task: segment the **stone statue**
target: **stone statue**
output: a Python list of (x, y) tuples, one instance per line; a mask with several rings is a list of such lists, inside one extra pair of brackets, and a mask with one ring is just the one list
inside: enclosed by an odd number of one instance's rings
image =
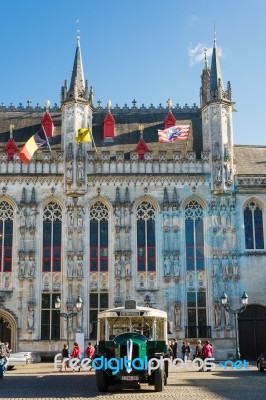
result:
[(27, 327), (30, 331), (31, 330), (34, 328), (34, 309), (30, 308), (28, 310), (27, 323)]
[(180, 305), (175, 303), (174, 306), (174, 317), (175, 327), (179, 327), (181, 323), (181, 312)]
[(214, 307), (215, 322), (215, 326), (220, 326), (221, 324), (221, 306), (219, 304), (215, 304)]
[(215, 181), (217, 182), (221, 182), (221, 175), (222, 171), (221, 170), (222, 168), (220, 163), (218, 164), (216, 164), (216, 170)]
[(171, 257), (166, 257), (164, 263), (164, 275), (166, 276), (171, 274), (171, 263), (172, 265), (170, 258)]
[(117, 276), (121, 276), (121, 264), (120, 260), (116, 260), (118, 261), (115, 261), (115, 275)]
[(24, 259), (23, 259), (18, 262), (19, 268), (19, 276), (24, 276), (25, 274), (25, 269), (26, 263)]
[(68, 268), (67, 273), (68, 277), (73, 277), (74, 273), (74, 261), (73, 259), (69, 259), (68, 262)]
[(173, 268), (174, 276), (180, 276), (180, 266), (178, 257), (174, 257), (173, 264)]
[(226, 309), (224, 309), (225, 322), (225, 326), (230, 326), (230, 318), (229, 311)]
[(121, 211), (119, 207), (116, 207), (115, 210), (115, 226), (121, 226)]
[(29, 276), (34, 277), (35, 275), (35, 261), (32, 257), (29, 259), (28, 266), (28, 270)]
[(29, 223), (30, 227), (35, 227), (36, 221), (36, 212), (35, 208), (31, 208), (29, 216)]
[(126, 275), (130, 275), (131, 273), (131, 267), (130, 260), (128, 257), (125, 261), (125, 273)]
[(84, 163), (80, 162), (78, 164), (78, 180), (84, 180), (84, 169), (83, 164)]
[(26, 210), (22, 209), (21, 208), (20, 215), (20, 225), (21, 227), (25, 227), (26, 225)]

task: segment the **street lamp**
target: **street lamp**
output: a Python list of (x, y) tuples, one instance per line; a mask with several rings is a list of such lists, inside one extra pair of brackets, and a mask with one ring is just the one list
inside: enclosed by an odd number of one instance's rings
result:
[(234, 315), (235, 325), (235, 336), (236, 334), (235, 343), (235, 347), (236, 353), (235, 355), (236, 359), (240, 359), (241, 355), (240, 356), (239, 344), (239, 340), (238, 321), (238, 315), (243, 312), (244, 312), (248, 304), (248, 296), (246, 292), (244, 291), (241, 297), (242, 307), (232, 310), (227, 302), (228, 300), (227, 294), (224, 291), (221, 297), (221, 301), (223, 306), (225, 310)]
[[(69, 335), (71, 331), (70, 330), (70, 320), (80, 312), (82, 305), (82, 300), (80, 296), (79, 295), (76, 302), (76, 306), (77, 312), (72, 312), (74, 311), (68, 312), (60, 312), (60, 316), (63, 317), (67, 324), (67, 345), (69, 349)], [(55, 309), (60, 310), (61, 308), (61, 301), (59, 296), (57, 296), (55, 302)]]

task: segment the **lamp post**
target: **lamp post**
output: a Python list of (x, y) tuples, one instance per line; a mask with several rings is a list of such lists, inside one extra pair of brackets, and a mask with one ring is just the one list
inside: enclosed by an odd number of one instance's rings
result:
[(227, 295), (224, 291), (221, 297), (221, 301), (223, 306), (225, 310), (234, 315), (235, 329), (235, 336), (236, 334), (235, 343), (235, 349), (236, 353), (235, 355), (236, 359), (240, 359), (241, 355), (240, 356), (239, 341), (238, 320), (238, 315), (243, 312), (244, 312), (248, 304), (248, 296), (246, 292), (244, 291), (241, 297), (242, 307), (241, 307), (237, 309), (231, 309), (228, 303), (227, 304), (228, 299)]
[[(72, 312), (74, 311), (68, 312), (60, 312), (60, 316), (63, 317), (67, 324), (67, 345), (69, 349), (69, 335), (71, 331), (70, 330), (70, 320), (80, 312), (82, 305), (82, 300), (80, 296), (78, 296), (77, 300), (75, 305), (76, 305), (77, 312)], [(57, 296), (55, 302), (55, 309), (60, 310), (61, 308), (61, 301), (59, 296)]]

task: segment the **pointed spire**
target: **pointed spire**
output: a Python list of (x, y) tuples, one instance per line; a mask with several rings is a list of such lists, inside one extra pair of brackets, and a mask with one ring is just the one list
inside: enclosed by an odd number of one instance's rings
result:
[(218, 56), (217, 52), (216, 41), (216, 32), (214, 35), (214, 44), (213, 49), (211, 66), (210, 81), (210, 91), (211, 95), (217, 93), (216, 99), (218, 96), (218, 91), (221, 90), (223, 91), (223, 82), (221, 70)]
[(83, 68), (80, 45), (80, 38), (78, 35), (77, 40), (77, 44), (75, 56), (72, 73), (70, 86), (68, 92), (67, 97), (70, 98), (77, 98), (75, 97), (83, 98), (85, 93), (85, 83), (83, 69)]

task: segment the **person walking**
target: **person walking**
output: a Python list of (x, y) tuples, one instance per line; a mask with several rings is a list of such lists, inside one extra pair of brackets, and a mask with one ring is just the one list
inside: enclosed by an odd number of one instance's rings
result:
[[(71, 354), (71, 358), (78, 358), (80, 361), (82, 357), (81, 350), (77, 342), (74, 342), (74, 346)], [(79, 373), (80, 371), (80, 366), (78, 369)], [(73, 373), (75, 370), (76, 369), (73, 369)]]
[(70, 356), (68, 347), (65, 343), (62, 350), (62, 365), (60, 370), (58, 371), (62, 372), (64, 367), (65, 371), (66, 373), (68, 366), (69, 368), (69, 360)]

